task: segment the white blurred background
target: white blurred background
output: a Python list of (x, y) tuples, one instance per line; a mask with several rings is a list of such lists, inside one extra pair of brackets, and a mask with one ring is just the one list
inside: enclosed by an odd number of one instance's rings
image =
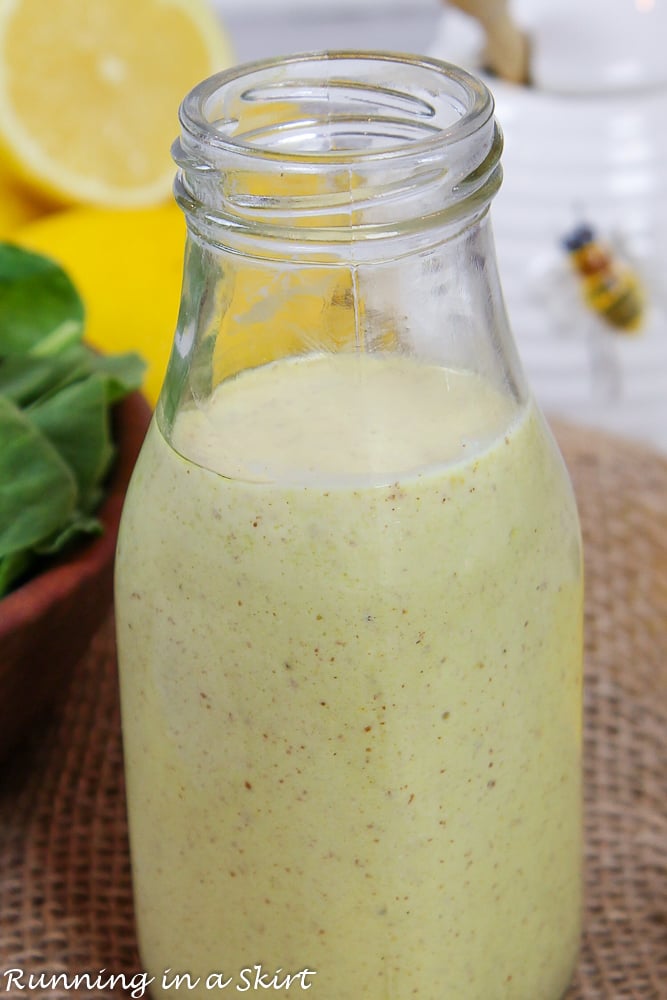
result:
[(214, 7), (219, 11), (233, 38), (238, 59), (242, 61), (308, 50), (342, 48), (400, 49), (404, 51), (425, 52), (433, 40), (443, 8), (442, 0), (212, 0)]

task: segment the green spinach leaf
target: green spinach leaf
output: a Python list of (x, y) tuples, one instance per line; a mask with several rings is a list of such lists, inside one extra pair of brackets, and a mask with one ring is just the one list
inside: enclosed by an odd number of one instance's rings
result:
[(0, 557), (31, 547), (57, 530), (60, 525), (67, 520), (76, 507), (78, 491), (75, 476), (66, 462), (29, 417), (8, 400), (0, 396)]
[(84, 310), (82, 301), (72, 282), (59, 265), (48, 258), (8, 243), (0, 244), (0, 356), (10, 356), (18, 354), (32, 354), (43, 357), (55, 354), (81, 339), (83, 332)]
[(76, 510), (72, 516), (70, 521), (49, 538), (35, 547), (35, 552), (40, 555), (54, 555), (61, 551), (81, 534), (94, 535), (100, 535), (103, 531), (102, 523), (98, 518), (91, 516), (85, 516)]
[(136, 353), (104, 357), (81, 342), (84, 312), (81, 299), (68, 277), (54, 261), (9, 244), (0, 244), (0, 596), (41, 565), (43, 558), (60, 552), (80, 535), (101, 534), (102, 524), (94, 514), (104, 495), (104, 485), (114, 454), (110, 431), (110, 406), (141, 385), (145, 365)]
[(109, 467), (113, 452), (110, 436), (109, 418), (104, 380), (99, 375), (90, 375), (83, 380), (68, 385), (60, 391), (33, 405), (25, 411), (27, 416), (57, 450), (73, 472), (78, 487), (77, 508), (89, 514), (91, 495), (97, 496), (95, 486), (103, 478)]
[(91, 352), (78, 343), (50, 357), (36, 357), (32, 355), (16, 355), (0, 360), (0, 392), (19, 406), (25, 407), (56, 392), (90, 373), (92, 367), (90, 359)]
[(141, 387), (146, 366), (142, 358), (137, 353), (128, 353), (116, 355), (109, 355), (95, 354), (91, 353), (91, 370), (104, 378), (108, 404), (111, 405), (123, 398), (129, 393)]

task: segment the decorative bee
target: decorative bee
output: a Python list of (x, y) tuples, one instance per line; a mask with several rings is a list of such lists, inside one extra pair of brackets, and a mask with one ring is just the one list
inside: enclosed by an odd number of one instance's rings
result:
[(610, 249), (597, 241), (593, 228), (587, 224), (581, 224), (563, 239), (563, 246), (567, 250), (576, 273), (580, 279), (585, 302), (603, 320), (617, 331), (626, 334), (635, 334), (639, 329), (643, 320), (645, 299), (641, 280), (630, 267), (616, 258)]

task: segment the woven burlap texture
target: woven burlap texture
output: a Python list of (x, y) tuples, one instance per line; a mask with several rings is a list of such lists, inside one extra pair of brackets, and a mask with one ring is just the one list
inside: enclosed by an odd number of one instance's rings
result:
[[(580, 963), (567, 1000), (659, 1000), (667, 997), (667, 461), (650, 451), (597, 433), (562, 427), (557, 432), (575, 484), (584, 532), (587, 574), (585, 734), (586, 819), (586, 915)], [(134, 974), (141, 968), (134, 937), (125, 815), (113, 626), (109, 620), (77, 670), (69, 696), (50, 724), (11, 760), (0, 777), (0, 974), (9, 969), (52, 972)], [(33, 994), (51, 998), (128, 996), (122, 989), (69, 990), (58, 988)], [(7, 987), (8, 978), (0, 979), (0, 994), (23, 999), (30, 993)]]

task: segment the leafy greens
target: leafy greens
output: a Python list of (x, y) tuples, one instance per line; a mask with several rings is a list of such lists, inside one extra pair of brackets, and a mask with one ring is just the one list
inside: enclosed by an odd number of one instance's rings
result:
[(52, 260), (8, 243), (0, 243), (0, 598), (25, 578), (42, 557), (58, 553), (78, 536), (102, 533), (102, 526), (95, 514), (104, 493), (104, 483), (114, 457), (109, 409), (116, 401), (141, 386), (144, 364), (137, 354), (100, 356), (83, 343), (84, 307), (76, 288), (61, 267)]

